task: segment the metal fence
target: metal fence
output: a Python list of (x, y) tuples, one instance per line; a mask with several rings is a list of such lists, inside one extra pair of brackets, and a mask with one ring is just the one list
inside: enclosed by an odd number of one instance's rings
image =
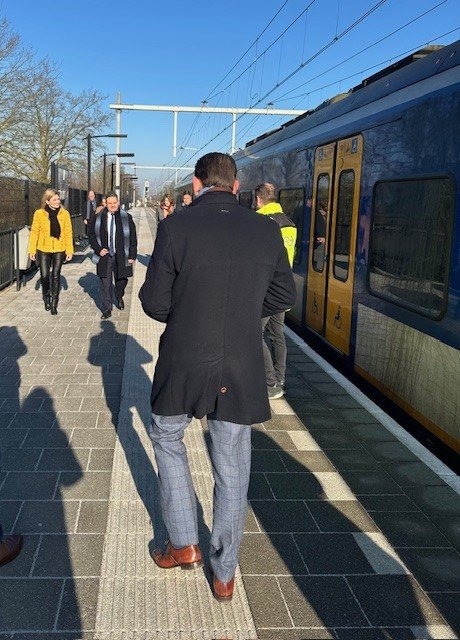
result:
[(19, 275), (18, 260), (15, 261), (15, 252), (18, 256), (18, 237), (15, 229), (7, 229), (0, 232), (0, 289), (11, 284), (15, 279), (19, 287)]

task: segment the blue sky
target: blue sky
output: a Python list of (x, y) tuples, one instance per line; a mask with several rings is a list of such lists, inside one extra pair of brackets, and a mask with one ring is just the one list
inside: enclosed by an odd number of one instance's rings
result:
[[(140, 0), (134, 3), (118, 0), (79, 0), (72, 2), (4, 0), (0, 4), (0, 13), (7, 18), (26, 44), (33, 47), (39, 56), (49, 56), (60, 65), (64, 87), (76, 93), (93, 86), (107, 96), (107, 108), (119, 90), (125, 103), (143, 104), (199, 105), (252, 43), (283, 4), (285, 0), (235, 0), (223, 2), (173, 0), (169, 3)], [(260, 101), (262, 107), (272, 100), (277, 108), (310, 109), (326, 99), (351, 87), (408, 51), (428, 41), (446, 44), (459, 38), (460, 30), (442, 38), (438, 37), (460, 25), (459, 0), (387, 0), (362, 22), (341, 38), (341, 33), (377, 4), (376, 0), (288, 0), (269, 28), (209, 100), (209, 105), (248, 107)], [(135, 152), (137, 164), (162, 164), (172, 162), (172, 114), (124, 112), (122, 128), (129, 138), (123, 142), (123, 150)], [(228, 125), (231, 117), (181, 114), (179, 118), (179, 144), (199, 149)], [(247, 115), (238, 122), (238, 146), (243, 146), (250, 139), (288, 119), (270, 116), (255, 117)], [(228, 129), (203, 151), (230, 149), (230, 133)], [(288, 82), (261, 100), (266, 93), (304, 61), (314, 57)], [(264, 55), (260, 55), (310, 3), (310, 8)], [(154, 182), (169, 176), (172, 172), (148, 173), (138, 171), (139, 175)], [(390, 37), (385, 36), (434, 7), (432, 11)], [(185, 150), (176, 161), (178, 165), (187, 161), (196, 151)], [(333, 40), (336, 35), (340, 38), (322, 54), (316, 55), (322, 47)], [(231, 82), (250, 65), (239, 80)], [(347, 61), (365, 47), (370, 48)]]

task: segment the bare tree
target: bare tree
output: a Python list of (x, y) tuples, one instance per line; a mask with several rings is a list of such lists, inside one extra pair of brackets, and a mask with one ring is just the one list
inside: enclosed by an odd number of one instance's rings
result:
[(96, 90), (88, 90), (76, 95), (63, 90), (59, 83), (57, 67), (45, 59), (39, 64), (35, 74), (35, 82), (28, 87), (23, 96), (24, 106), (23, 121), (15, 128), (17, 137), (16, 151), (13, 164), (16, 174), (37, 181), (45, 181), (49, 178), (50, 166), (53, 161), (64, 164), (71, 169), (77, 167), (84, 157), (86, 146), (82, 138), (90, 132), (96, 132), (108, 124), (111, 115), (102, 108), (104, 96)]

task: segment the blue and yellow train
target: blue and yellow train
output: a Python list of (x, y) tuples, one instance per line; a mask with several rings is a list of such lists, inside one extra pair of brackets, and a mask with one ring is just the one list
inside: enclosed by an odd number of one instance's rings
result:
[(459, 204), (460, 159), (460, 41), (444, 47), (429, 47), (400, 61), (369, 78), (345, 94), (341, 94), (279, 128), (252, 141), (234, 156), (238, 166), (241, 203), (253, 207), (255, 185), (267, 180), (277, 185), (284, 212), (293, 219), (298, 229), (294, 273), (298, 294), (296, 305), (289, 314), (294, 324), (313, 332), (344, 357), (348, 365), (456, 452), (460, 450), (460, 227)]

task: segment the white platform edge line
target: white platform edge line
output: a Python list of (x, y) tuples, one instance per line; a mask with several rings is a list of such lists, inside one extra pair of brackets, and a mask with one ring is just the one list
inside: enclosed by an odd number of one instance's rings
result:
[(460, 496), (459, 476), (433, 454), (379, 407), (342, 374), (309, 346), (295, 333), (289, 327), (285, 327), (285, 333), (300, 349), (326, 372), (364, 408), (370, 413), (390, 432), (441, 479), (449, 485)]

